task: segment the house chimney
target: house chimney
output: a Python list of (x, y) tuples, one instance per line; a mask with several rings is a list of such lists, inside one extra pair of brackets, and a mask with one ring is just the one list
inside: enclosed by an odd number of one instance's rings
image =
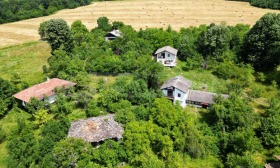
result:
[(205, 84), (202, 86), (202, 91), (205, 92), (206, 92), (207, 88)]
[(51, 80), (49, 79), (51, 78), (47, 77), (47, 81)]

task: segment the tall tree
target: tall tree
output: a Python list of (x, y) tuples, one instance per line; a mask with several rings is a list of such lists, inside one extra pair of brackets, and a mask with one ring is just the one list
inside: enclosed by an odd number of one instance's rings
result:
[(280, 63), (280, 56), (279, 58), (280, 52), (280, 14), (272, 13), (268, 13), (261, 18), (253, 27), (248, 33), (245, 39), (243, 50), (243, 55), (242, 57), (244, 62), (251, 63), (257, 70), (272, 70), (277, 67)]
[(197, 40), (198, 50), (204, 57), (204, 58), (208, 57), (213, 58), (218, 60), (222, 59), (218, 56), (221, 56), (222, 53), (229, 49), (229, 44), (231, 37), (229, 28), (224, 24), (219, 25), (211, 24), (206, 31), (202, 32), (200, 35)]
[(73, 38), (69, 27), (66, 22), (62, 19), (52, 19), (48, 21), (47, 21), (45, 30), (46, 38), (46, 39), (50, 45), (52, 50), (52, 52), (60, 48), (68, 52), (69, 52), (72, 50), (73, 46)]

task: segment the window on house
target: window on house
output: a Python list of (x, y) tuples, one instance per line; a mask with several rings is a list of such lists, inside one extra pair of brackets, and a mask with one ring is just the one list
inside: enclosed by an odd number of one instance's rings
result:
[(161, 53), (161, 56), (164, 60), (165, 58), (165, 53), (163, 53), (165, 52)]
[(182, 94), (178, 93), (178, 97), (181, 97), (181, 95)]

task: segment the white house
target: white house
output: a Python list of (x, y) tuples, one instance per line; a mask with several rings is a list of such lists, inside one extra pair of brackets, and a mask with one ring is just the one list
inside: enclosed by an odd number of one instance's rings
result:
[(169, 46), (165, 46), (165, 47), (158, 49), (155, 53), (156, 58), (157, 62), (159, 62), (163, 64), (163, 65), (168, 67), (172, 67), (176, 66), (176, 64), (177, 54), (178, 50)]
[[(206, 92), (206, 87), (204, 86), (202, 87), (202, 91), (196, 90), (192, 90), (190, 89), (192, 85), (191, 81), (181, 76), (176, 76), (178, 77), (171, 78), (166, 81), (161, 88), (162, 91), (165, 96), (166, 97), (174, 102), (174, 104), (177, 100), (181, 106), (184, 107), (187, 105), (193, 105), (197, 107), (201, 107), (206, 108), (210, 107), (210, 105), (214, 103), (214, 97), (218, 94), (210, 92)], [(230, 96), (223, 94), (220, 95), (224, 98), (228, 98)]]
[(43, 101), (50, 103), (54, 103), (55, 101), (56, 94), (55, 91), (56, 88), (63, 88), (67, 89), (71, 87), (76, 85), (76, 83), (56, 78), (52, 78), (54, 79), (50, 79), (45, 82), (38, 84), (21, 91), (21, 92), (14, 94), (13, 97), (15, 97), (17, 99), (22, 101), (22, 105), (25, 106), (27, 102), (28, 103), (30, 102), (31, 98), (36, 98)]
[(105, 39), (106, 41), (113, 40), (118, 37), (121, 37), (122, 36), (122, 32), (119, 30), (111, 30), (113, 31), (109, 32), (105, 35)]

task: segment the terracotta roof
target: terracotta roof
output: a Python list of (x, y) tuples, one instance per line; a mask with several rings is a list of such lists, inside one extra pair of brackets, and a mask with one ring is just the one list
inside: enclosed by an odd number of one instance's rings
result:
[(190, 88), (192, 84), (191, 81), (190, 81), (182, 76), (178, 76), (171, 78), (166, 81), (161, 88), (162, 89), (164, 89), (170, 87), (174, 87), (186, 93), (187, 93), (188, 89)]
[(51, 96), (55, 94), (55, 91), (54, 93), (55, 88), (62, 88), (60, 87), (68, 88), (72, 86), (76, 85), (76, 83), (56, 78), (54, 78), (45, 82), (35, 85), (24, 90), (20, 92), (13, 95), (13, 97), (26, 102), (29, 102), (32, 97), (34, 97), (40, 100), (44, 98), (44, 96)]
[[(188, 95), (187, 100), (199, 102), (204, 103), (213, 104), (214, 102), (213, 98), (218, 94), (215, 93), (202, 91), (194, 90), (189, 90), (189, 94)], [(220, 95), (224, 98), (228, 98), (229, 96), (224, 94)]]
[(166, 47), (163, 47), (157, 50), (155, 53), (156, 54), (160, 53), (164, 51), (167, 51), (175, 55), (177, 55), (178, 50), (174, 48), (169, 46), (164, 46)]
[(109, 114), (109, 115), (102, 116), (79, 120), (71, 122), (71, 126), (68, 133), (68, 137), (80, 138), (87, 142), (98, 142), (103, 141), (107, 139), (118, 138), (118, 139), (122, 138), (122, 135), (124, 131), (122, 127), (114, 120), (114, 116), (113, 114)]

